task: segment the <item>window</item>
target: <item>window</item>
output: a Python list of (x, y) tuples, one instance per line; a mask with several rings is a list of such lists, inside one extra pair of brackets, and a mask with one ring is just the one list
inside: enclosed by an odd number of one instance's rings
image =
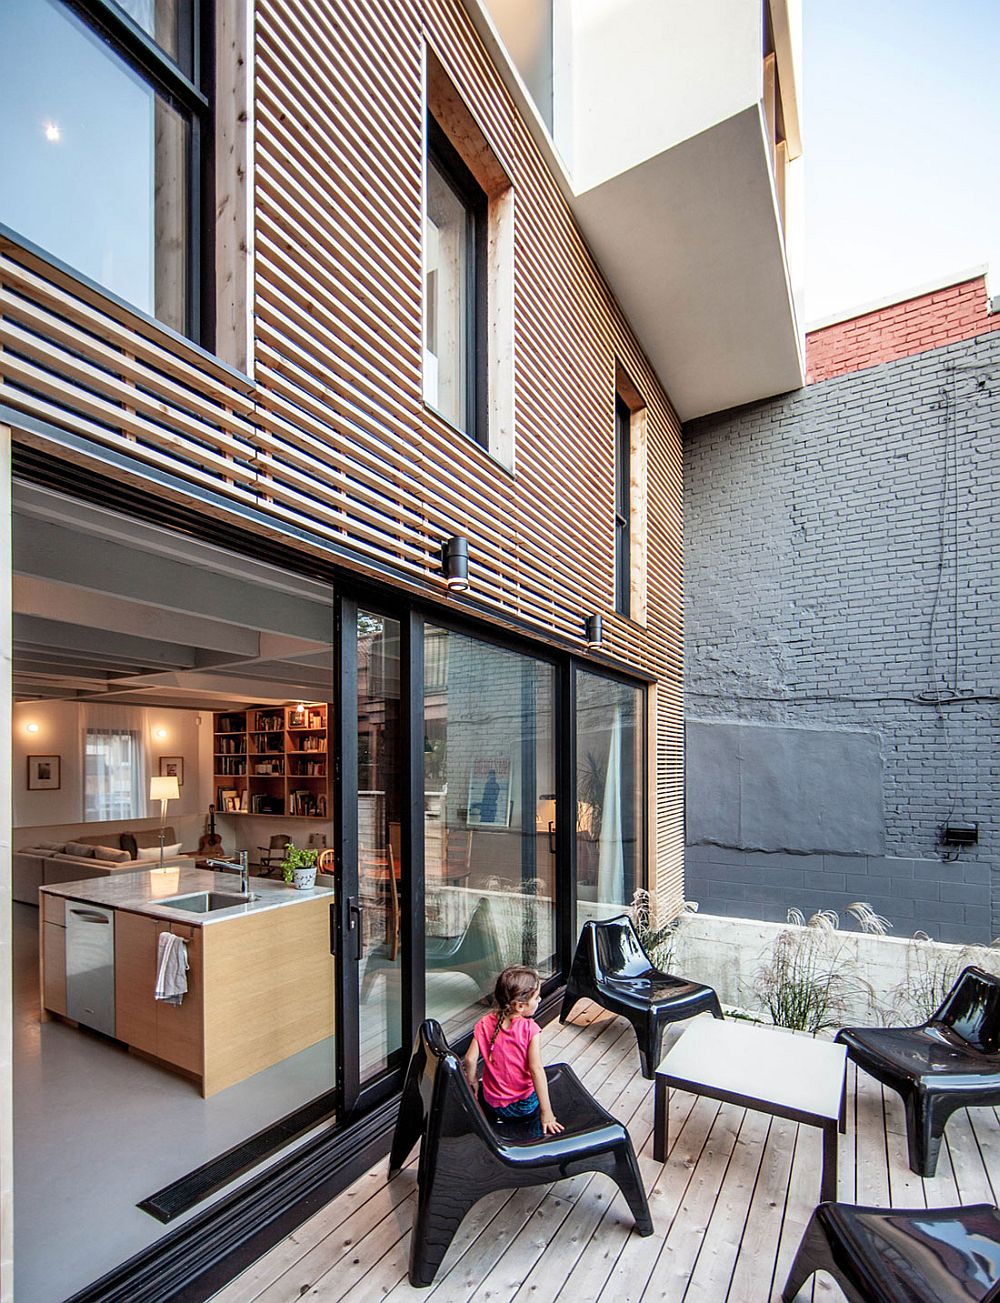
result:
[(90, 0), (84, 12), (60, 0), (5, 0), (0, 10), (0, 221), (124, 300), (180, 332), (201, 340), (202, 293), (197, 272), (204, 235), (201, 222), (203, 142), (208, 141), (209, 104), (202, 88), (202, 68), (208, 66), (207, 42), (198, 40), (203, 0)]
[(429, 624), (425, 628), (426, 663), (446, 666), (446, 673), (425, 679), (424, 725), (425, 807), (426, 1012), (454, 1036), (471, 1028), (501, 969), (510, 964), (528, 964), (546, 978), (555, 971), (555, 712), (556, 672), (549, 663)]
[(146, 817), (145, 785), (145, 759), (140, 733), (134, 730), (106, 729), (87, 729), (85, 745), (85, 822), (121, 820)]
[(588, 919), (612, 917), (631, 903), (634, 890), (645, 885), (643, 873), (644, 846), (643, 779), (644, 694), (638, 687), (578, 670), (576, 677), (576, 817), (578, 900), (577, 932)]
[(428, 115), (428, 144), (425, 223), (424, 400), (449, 422), (488, 448), (486, 409), (487, 383), (485, 360), (488, 198), (435, 119)]
[(631, 412), (621, 395), (616, 394), (615, 401), (615, 611), (627, 617), (631, 614)]

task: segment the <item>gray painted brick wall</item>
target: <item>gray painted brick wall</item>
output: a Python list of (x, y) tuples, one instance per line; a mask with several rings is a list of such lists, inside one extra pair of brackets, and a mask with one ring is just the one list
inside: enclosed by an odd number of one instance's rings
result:
[[(770, 401), (690, 423), (685, 429), (686, 718), (703, 728), (744, 723), (827, 734), (832, 730), (873, 735), (880, 750), (884, 841), (882, 856), (858, 855), (850, 844), (824, 843), (823, 854), (788, 855), (798, 847), (779, 802), (754, 813), (759, 832), (744, 846), (705, 773), (689, 772), (686, 891), (704, 910), (783, 918), (785, 904), (839, 905), (876, 896), (899, 934), (922, 928), (942, 939), (984, 941), (1000, 934), (1000, 752), (998, 746), (1000, 579), (996, 539), (1000, 517), (1000, 334), (991, 334), (821, 383)], [(980, 823), (980, 844), (955, 862), (942, 861), (937, 828), (949, 816)], [(716, 776), (728, 786), (737, 782), (738, 755), (731, 747), (733, 773)], [(760, 821), (770, 821), (769, 840), (759, 838)]]

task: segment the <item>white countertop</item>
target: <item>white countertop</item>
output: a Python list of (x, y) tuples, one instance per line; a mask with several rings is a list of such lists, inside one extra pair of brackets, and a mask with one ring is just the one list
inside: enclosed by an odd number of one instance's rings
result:
[(41, 891), (54, 896), (201, 926), (301, 903), (321, 897), (334, 898), (334, 890), (320, 885), (309, 891), (300, 891), (283, 883), (250, 877), (250, 890), (258, 899), (223, 909), (202, 913), (169, 906), (165, 898), (210, 891), (222, 894), (239, 894), (239, 880), (236, 874), (209, 871), (187, 866), (168, 866), (118, 873), (111, 876), (41, 887)]

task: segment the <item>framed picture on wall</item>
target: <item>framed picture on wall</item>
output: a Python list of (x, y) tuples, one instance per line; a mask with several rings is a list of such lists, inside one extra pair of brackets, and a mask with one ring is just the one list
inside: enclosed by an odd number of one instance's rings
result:
[(183, 757), (175, 756), (160, 756), (159, 761), (159, 777), (177, 777), (179, 787), (184, 785), (184, 764)]
[(508, 827), (510, 822), (511, 808), (510, 790), (511, 784), (511, 762), (509, 756), (493, 755), (475, 759), (470, 773), (467, 818), (467, 825), (485, 827)]
[(27, 757), (28, 773), (27, 786), (28, 790), (58, 790), (61, 786), (61, 757), (57, 755), (33, 755)]

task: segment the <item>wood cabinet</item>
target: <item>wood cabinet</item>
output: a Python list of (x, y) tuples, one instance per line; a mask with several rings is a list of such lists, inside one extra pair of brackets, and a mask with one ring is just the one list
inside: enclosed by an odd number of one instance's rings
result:
[[(334, 1034), (334, 961), (330, 951), (330, 893), (200, 926), (121, 908), (115, 908), (115, 1037), (132, 1049), (197, 1079), (206, 1098)], [(42, 1014), (67, 1016), (65, 899), (48, 897), (43, 889), (40, 921)], [(184, 938), (188, 949), (188, 992), (178, 1006), (154, 999), (160, 937), (166, 929)]]
[[(115, 957), (116, 1037), (135, 1049), (145, 1052), (185, 1071), (201, 1076), (204, 1062), (203, 1033), (202, 929), (189, 925), (173, 923), (121, 910), (116, 912)], [(188, 956), (188, 993), (179, 1006), (154, 999), (158, 958), (159, 936), (165, 930), (184, 937)]]
[(222, 813), (327, 819), (330, 806), (328, 708), (326, 704), (299, 704), (284, 706), (251, 706), (244, 710), (215, 713), (213, 720), (215, 788), (217, 809)]
[(46, 1010), (63, 1016), (67, 1016), (65, 901), (60, 898), (54, 898), (43, 895), (40, 960), (41, 964), (43, 1017)]

